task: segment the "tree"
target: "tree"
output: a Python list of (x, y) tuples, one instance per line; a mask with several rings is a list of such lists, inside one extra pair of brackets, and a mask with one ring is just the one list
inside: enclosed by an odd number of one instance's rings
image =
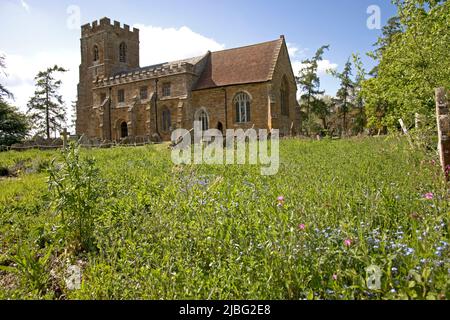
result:
[(358, 110), (358, 114), (355, 120), (355, 125), (353, 129), (355, 134), (357, 134), (363, 131), (366, 124), (365, 108), (364, 104), (365, 104), (363, 95), (362, 91), (362, 87), (367, 75), (360, 57), (359, 54), (353, 54), (353, 63), (356, 70), (356, 74), (354, 82), (354, 90), (355, 106)]
[(27, 136), (29, 128), (28, 120), (26, 116), (18, 111), (16, 108), (9, 105), (4, 101), (0, 101), (0, 145), (5, 146), (9, 146), (15, 143), (19, 142)]
[(324, 96), (314, 100), (312, 104), (312, 112), (321, 120), (323, 128), (324, 131), (328, 131), (328, 125), (327, 118), (330, 116), (331, 112), (331, 108), (333, 104), (332, 99), (332, 98), (328, 96)]
[[(0, 83), (0, 146), (9, 146), (20, 141), (25, 138), (28, 132), (28, 122), (26, 116), (19, 112), (16, 108), (9, 105), (5, 99), (6, 98), (13, 98), (12, 94), (4, 85)], [(4, 69), (6, 69), (5, 61), (3, 56), (0, 56), (0, 67), (1, 71), (6, 75)]]
[(343, 117), (343, 131), (346, 135), (347, 131), (347, 115), (350, 109), (353, 98), (354, 88), (354, 83), (351, 78), (352, 74), (352, 64), (349, 58), (344, 67), (344, 68), (341, 74), (335, 70), (331, 70), (330, 73), (335, 77), (340, 80), (340, 88), (336, 95), (336, 101), (339, 107), (340, 107), (340, 111)]
[[(4, 98), (13, 98), (13, 94), (8, 90), (6, 88), (3, 84), (0, 83), (0, 101), (3, 101)], [(5, 57), (0, 55), (0, 72), (1, 72), (6, 75), (6, 72), (4, 71), (6, 68)]]
[(306, 111), (306, 120), (307, 126), (306, 125), (307, 135), (309, 135), (311, 110), (313, 102), (317, 99), (317, 96), (323, 94), (324, 92), (320, 90), (320, 79), (317, 73), (318, 69), (318, 63), (323, 60), (324, 51), (329, 49), (329, 45), (320, 47), (313, 58), (302, 61), (304, 68), (300, 69), (299, 75), (296, 79), (300, 90), (303, 94), (301, 97), (301, 101), (303, 101), (305, 105)]
[(436, 87), (450, 87), (450, 14), (450, 2), (446, 1), (432, 0), (428, 1), (420, 0), (394, 1), (398, 9), (398, 17), (385, 27), (382, 38), (377, 42), (379, 47), (372, 56), (379, 62), (374, 78), (366, 80), (363, 84), (363, 94), (366, 106), (369, 124), (398, 130), (398, 119), (402, 118), (407, 126), (413, 126), (416, 112), (432, 119), (435, 115), (434, 91)]
[(53, 67), (49, 68), (45, 71), (40, 71), (35, 78), (36, 84), (36, 90), (34, 96), (29, 100), (28, 107), (28, 113), (35, 126), (39, 133), (45, 133), (48, 140), (51, 136), (51, 132), (58, 132), (62, 127), (62, 123), (66, 122), (66, 117), (64, 107), (64, 103), (62, 97), (58, 92), (62, 83), (61, 80), (56, 80), (54, 76), (57, 73), (62, 73), (68, 71), (56, 65)]
[[(382, 36), (378, 38), (377, 42), (374, 45), (375, 49), (373, 52), (369, 52), (368, 56), (379, 62), (382, 59), (383, 53), (391, 44), (396, 36), (404, 32), (404, 29), (398, 16), (394, 16), (388, 20), (387, 25), (382, 28)], [(370, 75), (375, 76), (378, 74), (378, 64), (370, 71)]]
[(77, 101), (72, 101), (72, 106), (71, 104), (72, 109), (72, 113), (71, 124), (72, 128), (76, 128), (77, 111)]

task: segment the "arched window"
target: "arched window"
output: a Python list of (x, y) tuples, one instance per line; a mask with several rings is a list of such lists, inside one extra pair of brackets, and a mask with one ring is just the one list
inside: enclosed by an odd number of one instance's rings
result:
[(281, 114), (287, 116), (289, 116), (289, 85), (287, 80), (285, 76), (284, 76), (281, 84), (280, 95)]
[(171, 121), (171, 114), (169, 109), (165, 107), (162, 113), (162, 130), (166, 132), (170, 131), (171, 129), (172, 124)]
[(126, 62), (127, 56), (127, 47), (125, 43), (123, 41), (120, 45), (119, 50), (119, 58), (120, 62)]
[(236, 110), (236, 122), (239, 123), (245, 123), (250, 122), (251, 118), (250, 116), (251, 112), (251, 111), (250, 107), (251, 103), (249, 95), (243, 92), (237, 94), (234, 101)]
[(122, 122), (121, 125), (121, 138), (125, 138), (128, 137), (128, 126), (126, 122)]
[(94, 45), (93, 52), (93, 61), (95, 62), (99, 60), (99, 50), (97, 45)]
[(209, 119), (208, 115), (205, 110), (201, 110), (196, 120), (200, 122), (202, 127), (202, 130), (205, 131), (209, 130)]

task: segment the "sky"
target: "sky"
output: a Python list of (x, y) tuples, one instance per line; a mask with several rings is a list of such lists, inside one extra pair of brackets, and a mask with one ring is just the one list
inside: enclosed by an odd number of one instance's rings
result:
[[(140, 65), (144, 66), (201, 55), (209, 51), (215, 51), (278, 39), (282, 34), (286, 38), (294, 71), (296, 75), (302, 66), (301, 61), (314, 55), (315, 51), (323, 45), (330, 45), (330, 50), (326, 52), (319, 68), (322, 89), (329, 95), (335, 95), (339, 85), (338, 81), (326, 73), (327, 69), (341, 70), (348, 58), (354, 53), (360, 53), (368, 71), (373, 67), (373, 61), (365, 55), (373, 46), (381, 32), (380, 28), (396, 13), (395, 7), (387, 0), (184, 0), (139, 1), (135, 0), (55, 1), (45, 0), (0, 0), (0, 53), (6, 57), (7, 75), (0, 74), (0, 80), (15, 96), (14, 104), (25, 112), (27, 102), (34, 92), (34, 77), (40, 71), (56, 64), (70, 70), (60, 77), (63, 82), (61, 92), (68, 107), (76, 98), (76, 90), (80, 60), (80, 25), (106, 17), (140, 28)], [(67, 107), (69, 119), (72, 112)]]

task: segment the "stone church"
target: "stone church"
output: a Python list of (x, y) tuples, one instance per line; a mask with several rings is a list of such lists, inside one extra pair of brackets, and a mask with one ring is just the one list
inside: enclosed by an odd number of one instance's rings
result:
[(225, 133), (225, 129), (280, 129), (280, 135), (289, 135), (298, 133), (300, 124), (300, 112), (296, 98), (297, 88), (284, 36), (278, 39), (258, 44), (215, 52), (207, 52), (202, 56), (144, 67), (140, 67), (139, 41), (139, 30), (116, 22), (112, 23), (107, 17), (89, 24), (83, 25), (81, 32), (81, 52), (80, 79), (78, 90), (76, 133), (94, 139), (116, 141), (126, 138), (134, 140), (156, 137), (163, 140), (170, 140), (172, 131), (178, 128), (192, 129), (194, 121), (201, 121), (204, 130), (215, 128)]

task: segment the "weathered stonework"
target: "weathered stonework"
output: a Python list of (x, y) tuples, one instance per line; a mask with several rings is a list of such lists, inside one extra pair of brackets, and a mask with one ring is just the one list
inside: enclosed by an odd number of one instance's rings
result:
[[(111, 23), (107, 17), (96, 22), (82, 26), (80, 78), (78, 93), (76, 130), (78, 135), (106, 140), (119, 140), (123, 138), (151, 137), (157, 133), (163, 140), (170, 140), (171, 132), (178, 128), (191, 129), (200, 110), (206, 111), (208, 118), (208, 127), (225, 130), (238, 128), (279, 129), (282, 135), (297, 134), (300, 123), (299, 110), (296, 98), (297, 90), (285, 40), (283, 36), (278, 40), (263, 44), (266, 51), (265, 68), (270, 71), (266, 78), (251, 79), (251, 75), (246, 74), (247, 83), (231, 82), (221, 85), (198, 88), (197, 83), (211, 65), (212, 52), (208, 52), (203, 56), (190, 59), (141, 68), (139, 66), (139, 30), (133, 29), (126, 25), (122, 26), (117, 22)], [(249, 96), (251, 101), (250, 121), (246, 123), (236, 123), (235, 96), (243, 92)], [(281, 89), (283, 83), (288, 96), (288, 113), (283, 115), (281, 111)], [(233, 54), (235, 59), (240, 60), (241, 50), (237, 48), (219, 53), (226, 58), (228, 54)], [(229, 75), (233, 79), (239, 79), (241, 70), (238, 66), (230, 71), (236, 73)], [(170, 84), (170, 95), (164, 96), (163, 87)], [(259, 46), (245, 47), (254, 51), (258, 55)], [(120, 48), (124, 44), (126, 48), (125, 58)], [(248, 55), (242, 59), (259, 59)], [(141, 89), (147, 93), (146, 97), (141, 97)], [(267, 52), (271, 53), (273, 48), (273, 56), (267, 57)], [(125, 93), (122, 102), (120, 92)]]

